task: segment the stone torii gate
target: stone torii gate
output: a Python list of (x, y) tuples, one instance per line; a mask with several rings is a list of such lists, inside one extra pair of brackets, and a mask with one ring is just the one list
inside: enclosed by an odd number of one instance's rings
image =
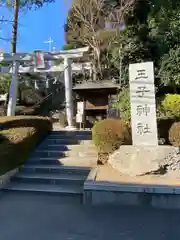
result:
[[(23, 53), (11, 54), (0, 54), (0, 61), (11, 62), (13, 66), (7, 67), (0, 67), (0, 73), (12, 73), (12, 78), (9, 93), (9, 99), (7, 111), (7, 116), (14, 116), (15, 112), (17, 96), (18, 77), (18, 73), (38, 72), (42, 73), (49, 72), (59, 72), (64, 71), (65, 92), (66, 104), (66, 112), (68, 125), (67, 129), (74, 129), (73, 124), (73, 111), (72, 88), (72, 71), (91, 70), (91, 63), (79, 64), (71, 64), (71, 60), (75, 58), (79, 58), (83, 56), (83, 54), (89, 50), (89, 47), (76, 49), (68, 50), (63, 50), (56, 53), (52, 53), (37, 51), (34, 52), (34, 54)], [(63, 59), (65, 64), (62, 64), (51, 66), (47, 63), (50, 61), (58, 60)], [(25, 63), (31, 63), (31, 66), (21, 66)]]

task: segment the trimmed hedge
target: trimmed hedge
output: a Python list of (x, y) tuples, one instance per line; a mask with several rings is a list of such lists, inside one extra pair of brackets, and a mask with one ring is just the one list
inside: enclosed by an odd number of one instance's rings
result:
[(177, 122), (179, 122), (180, 119), (178, 118), (173, 117), (169, 118), (171, 117), (167, 118), (167, 117), (165, 118), (161, 118), (157, 119), (157, 123), (158, 131), (159, 138), (161, 138), (165, 140), (165, 144), (170, 144), (169, 139), (169, 131), (173, 124)]
[(107, 162), (109, 155), (119, 148), (121, 145), (126, 144), (131, 144), (131, 137), (128, 125), (123, 121), (122, 120), (112, 119), (107, 119), (100, 121), (95, 124), (92, 130), (92, 133), (93, 141), (98, 151), (99, 155), (99, 160), (98, 158), (99, 163), (103, 163), (103, 164)]
[(172, 145), (176, 147), (180, 147), (180, 122), (175, 122), (177, 123), (173, 123), (169, 131), (169, 141)]
[(19, 166), (23, 164), (25, 160), (27, 160), (31, 153), (35, 148), (38, 143), (45, 137), (52, 128), (51, 122), (49, 118), (35, 117), (18, 116), (16, 117), (1, 117), (0, 120), (0, 174), (3, 174), (10, 170)]
[(180, 95), (178, 94), (166, 94), (164, 99), (161, 103), (162, 106), (164, 111), (165, 112), (167, 116), (180, 117)]

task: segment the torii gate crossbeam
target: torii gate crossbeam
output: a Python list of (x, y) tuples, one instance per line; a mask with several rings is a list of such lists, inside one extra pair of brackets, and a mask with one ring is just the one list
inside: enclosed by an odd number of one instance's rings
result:
[(12, 72), (12, 77), (11, 84), (9, 92), (9, 99), (7, 113), (8, 116), (12, 116), (15, 115), (16, 102), (17, 96), (17, 87), (18, 83), (17, 78), (19, 72), (55, 72), (59, 72), (64, 70), (65, 92), (66, 102), (66, 111), (68, 126), (69, 129), (74, 129), (73, 124), (73, 110), (72, 87), (72, 70), (75, 71), (86, 69), (91, 70), (90, 63), (89, 63), (84, 66), (77, 67), (79, 66), (75, 63), (72, 69), (71, 64), (71, 59), (76, 58), (82, 57), (84, 53), (88, 51), (90, 47), (81, 48), (70, 50), (63, 50), (57, 53), (46, 53), (48, 52), (42, 53), (41, 51), (37, 51), (43, 54), (43, 61), (50, 61), (64, 58), (64, 65), (60, 64), (59, 66), (52, 66), (47, 69), (45, 65), (39, 69), (38, 66), (34, 67), (31, 66), (25, 67), (20, 66), (20, 63), (28, 62), (32, 62), (34, 65), (35, 59), (35, 54), (20, 53), (14, 54), (1, 54), (0, 61), (12, 62), (12, 68), (7, 69), (3, 68), (0, 69), (0, 73), (5, 72)]

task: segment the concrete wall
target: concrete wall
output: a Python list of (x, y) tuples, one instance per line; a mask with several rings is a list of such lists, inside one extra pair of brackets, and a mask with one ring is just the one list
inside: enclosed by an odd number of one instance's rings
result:
[(139, 206), (148, 207), (152, 207), (168, 209), (180, 209), (180, 195), (166, 194), (158, 194), (138, 193), (117, 192), (109, 191), (97, 191), (93, 190), (91, 191), (89, 190), (84, 192), (84, 204), (93, 205), (102, 205), (107, 204), (120, 205)]

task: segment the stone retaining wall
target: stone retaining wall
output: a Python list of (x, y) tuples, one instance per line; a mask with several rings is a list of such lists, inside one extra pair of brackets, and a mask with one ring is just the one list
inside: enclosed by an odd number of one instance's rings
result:
[(164, 209), (180, 209), (180, 195), (166, 194), (158, 194), (138, 193), (133, 193), (129, 192), (129, 193), (122, 192), (104, 191), (89, 190), (84, 192), (84, 200), (85, 198), (84, 204), (93, 205), (103, 205), (105, 204), (131, 206), (152, 207)]
[(10, 180), (19, 170), (19, 168), (15, 168), (17, 169), (14, 169), (1, 176), (0, 177), (0, 191)]
[(84, 204), (93, 205), (102, 205), (107, 204), (132, 206), (151, 207), (169, 209), (180, 209), (180, 186), (167, 186), (152, 184), (154, 185), (139, 184), (115, 183), (108, 181), (101, 182), (96, 180), (97, 172), (99, 167), (92, 169), (87, 179), (84, 184)]

